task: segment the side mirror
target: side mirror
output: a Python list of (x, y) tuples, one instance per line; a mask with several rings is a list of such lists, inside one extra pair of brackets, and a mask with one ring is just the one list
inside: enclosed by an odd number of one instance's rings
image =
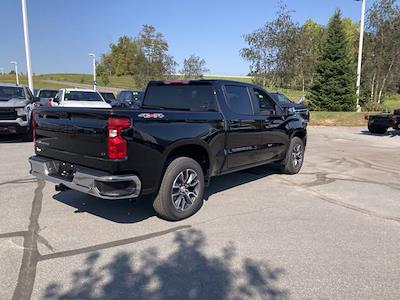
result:
[(284, 115), (287, 116), (292, 116), (296, 114), (296, 111), (294, 107), (285, 107), (284, 110)]

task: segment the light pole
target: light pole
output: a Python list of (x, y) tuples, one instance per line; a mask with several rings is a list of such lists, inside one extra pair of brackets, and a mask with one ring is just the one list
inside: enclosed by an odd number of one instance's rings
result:
[(18, 69), (18, 65), (16, 61), (11, 61), (10, 64), (13, 64), (15, 69), (16, 77), (16, 84), (19, 85), (19, 80)]
[(22, 4), (23, 23), (24, 31), (25, 50), (26, 56), (27, 70), (28, 82), (29, 88), (30, 88), (32, 92), (33, 90), (32, 69), (31, 68), (30, 47), (29, 40), (28, 21), (27, 12), (26, 0), (21, 0)]
[(95, 92), (96, 90), (96, 84), (97, 86), (96, 77), (96, 58), (95, 54), (91, 53), (88, 55), (92, 57), (93, 65), (93, 88)]
[(360, 30), (359, 46), (358, 59), (357, 75), (356, 92), (357, 99), (356, 104), (356, 108), (358, 112), (362, 110), (359, 104), (360, 98), (360, 94), (361, 76), (362, 60), (363, 46), (364, 32), (365, 14), (366, 0), (356, 0), (357, 2), (361, 1), (362, 3), (361, 15)]

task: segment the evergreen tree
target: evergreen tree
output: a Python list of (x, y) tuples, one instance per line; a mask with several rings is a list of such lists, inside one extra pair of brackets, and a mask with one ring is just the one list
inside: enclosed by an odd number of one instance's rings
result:
[(354, 111), (356, 98), (355, 87), (356, 78), (355, 67), (352, 57), (351, 48), (341, 16), (340, 10), (337, 10), (330, 20), (328, 25), (326, 38), (321, 58), (318, 64), (310, 96), (312, 108), (316, 109), (332, 111)]

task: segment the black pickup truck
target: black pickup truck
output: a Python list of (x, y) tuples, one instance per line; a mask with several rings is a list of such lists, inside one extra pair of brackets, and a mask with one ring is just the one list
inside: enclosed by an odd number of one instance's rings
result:
[(153, 207), (161, 217), (171, 220), (180, 220), (193, 214), (202, 206), (204, 189), (212, 177), (272, 162), (279, 162), (284, 173), (297, 174), (302, 167), (307, 137), (307, 122), (292, 109), (283, 109), (259, 86), (239, 82), (219, 80), (191, 80), (187, 81), (151, 81), (148, 86), (140, 109), (96, 109), (39, 107), (34, 111), (35, 149), (36, 155), (30, 158), (31, 174), (57, 184), (56, 190), (74, 189), (104, 199), (128, 199), (147, 194), (155, 195)]
[(400, 130), (400, 109), (396, 109), (393, 113), (381, 113), (383, 114), (365, 116), (365, 119), (368, 120), (368, 128), (369, 132), (376, 134), (382, 134), (386, 133), (389, 128), (393, 128), (395, 130)]

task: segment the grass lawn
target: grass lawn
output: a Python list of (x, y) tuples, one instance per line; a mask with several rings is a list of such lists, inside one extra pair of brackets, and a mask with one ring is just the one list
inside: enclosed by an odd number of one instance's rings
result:
[[(52, 83), (44, 82), (40, 76), (33, 76), (33, 80), (34, 88), (37, 89), (42, 89), (46, 88), (51, 89), (59, 89), (67, 86), (64, 84)], [(0, 75), (0, 83), (15, 83), (16, 81), (15, 75), (11, 74), (6, 74), (4, 75)], [(28, 81), (26, 76), (21, 76), (20, 74), (19, 78), (20, 84), (27, 85), (28, 85)]]
[(362, 113), (354, 112), (330, 112), (320, 111), (322, 112), (312, 111), (310, 118), (310, 125), (313, 126), (366, 126), (367, 122), (364, 118), (366, 114), (372, 114), (368, 113), (360, 112)]
[(394, 95), (389, 95), (385, 97), (383, 104), (384, 107), (388, 109), (400, 109), (400, 94), (392, 94)]

